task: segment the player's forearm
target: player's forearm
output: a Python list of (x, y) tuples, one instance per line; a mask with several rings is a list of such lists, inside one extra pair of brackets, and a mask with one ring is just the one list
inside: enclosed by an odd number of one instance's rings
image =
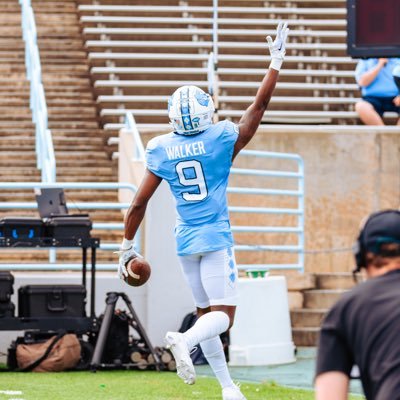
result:
[(134, 200), (129, 208), (124, 220), (125, 229), (124, 233), (124, 237), (129, 240), (132, 240), (135, 236), (138, 229), (144, 217), (147, 205), (147, 203), (143, 204), (136, 203)]
[(358, 82), (360, 86), (364, 86), (362, 87), (368, 86), (374, 81), (381, 70), (382, 67), (379, 64), (373, 68), (369, 71), (368, 71), (361, 76)]
[(253, 105), (258, 109), (265, 111), (267, 108), (273, 93), (279, 76), (279, 71), (274, 69), (270, 68), (264, 78), (259, 89), (258, 89)]
[[(251, 104), (242, 117), (239, 122), (239, 125), (243, 124), (249, 127), (248, 132), (253, 134), (255, 133), (267, 108), (271, 98), (277, 82), (279, 74), (279, 71), (273, 69), (269, 69), (262, 82), (260, 87), (257, 92), (254, 102)], [(249, 140), (252, 136), (251, 134)]]

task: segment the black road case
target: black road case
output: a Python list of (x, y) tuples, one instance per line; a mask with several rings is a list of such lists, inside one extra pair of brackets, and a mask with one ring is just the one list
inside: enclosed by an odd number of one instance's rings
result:
[(18, 293), (18, 317), (86, 317), (85, 306), (86, 290), (83, 285), (27, 285), (19, 288)]
[(89, 238), (92, 227), (92, 223), (88, 216), (78, 216), (68, 215), (66, 216), (56, 216), (49, 218), (45, 220), (46, 232), (46, 237), (51, 237), (56, 239), (69, 238)]
[(10, 301), (8, 302), (0, 303), (0, 318), (3, 317), (14, 317), (15, 313), (15, 305)]
[(4, 217), (0, 219), (0, 235), (7, 238), (22, 239), (28, 239), (39, 238), (43, 236), (44, 231), (43, 229), (44, 225), (42, 220), (37, 218), (27, 217)]
[(0, 271), (0, 303), (3, 302), (9, 302), (13, 293), (13, 288), (14, 278), (13, 276), (10, 272), (6, 271)]

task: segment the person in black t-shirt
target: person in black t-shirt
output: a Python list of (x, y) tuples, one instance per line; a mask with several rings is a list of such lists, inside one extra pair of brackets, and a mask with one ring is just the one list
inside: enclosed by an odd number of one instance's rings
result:
[(353, 365), (358, 366), (366, 400), (400, 400), (400, 210), (386, 210), (371, 215), (364, 225), (357, 240), (358, 248), (355, 253), (357, 267), (355, 271), (365, 268), (368, 279), (341, 297), (328, 313), (322, 325), (318, 349), (315, 386), (317, 400), (343, 400), (348, 398), (348, 387), (350, 375)]

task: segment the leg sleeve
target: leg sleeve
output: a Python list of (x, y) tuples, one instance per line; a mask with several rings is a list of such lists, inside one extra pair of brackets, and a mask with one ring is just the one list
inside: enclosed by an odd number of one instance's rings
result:
[(201, 279), (203, 287), (210, 301), (210, 305), (220, 305), (237, 306), (237, 283), (238, 273), (233, 248), (226, 249), (213, 252), (205, 253), (203, 255), (200, 268), (201, 272)]
[(201, 255), (191, 255), (189, 256), (183, 256), (179, 257), (180, 263), (186, 280), (191, 290), (195, 303), (196, 307), (201, 308), (206, 308), (210, 306), (210, 303), (206, 292), (204, 289), (201, 278), (200, 269)]

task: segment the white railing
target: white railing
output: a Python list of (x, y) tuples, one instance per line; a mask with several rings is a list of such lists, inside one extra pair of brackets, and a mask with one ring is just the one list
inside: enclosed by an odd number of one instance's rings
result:
[(234, 187), (230, 184), (227, 189), (228, 193), (268, 197), (277, 196), (284, 201), (290, 198), (295, 199), (296, 206), (291, 208), (282, 207), (234, 206), (229, 207), (230, 213), (262, 214), (266, 215), (295, 216), (295, 221), (290, 224), (284, 223), (271, 226), (261, 225), (248, 226), (242, 225), (232, 226), (232, 233), (285, 234), (296, 237), (292, 244), (236, 244), (234, 249), (238, 252), (264, 252), (296, 254), (297, 261), (290, 263), (271, 263), (247, 264), (238, 264), (238, 269), (249, 271), (267, 271), (271, 269), (294, 269), (304, 273), (304, 255), (305, 251), (304, 244), (304, 163), (302, 158), (297, 154), (249, 150), (242, 150), (239, 156), (252, 159), (279, 160), (284, 160), (296, 165), (296, 171), (291, 171), (264, 169), (231, 168), (231, 176), (240, 175), (255, 179), (259, 177), (272, 178), (278, 181), (294, 181), (293, 189), (282, 189), (259, 187)]
[(214, 103), (215, 107), (215, 111), (214, 122), (218, 122), (219, 96), (218, 73), (218, 0), (213, 0), (213, 23), (212, 32), (213, 32), (212, 39), (213, 43), (212, 52), (210, 52), (208, 60), (207, 72), (208, 86), (208, 92), (213, 98)]
[(134, 161), (140, 161), (144, 162), (145, 160), (145, 151), (143, 143), (141, 139), (140, 134), (137, 128), (136, 122), (134, 118), (133, 114), (128, 112), (125, 117), (125, 126), (126, 130), (132, 134), (135, 145), (134, 154)]
[(42, 81), (41, 66), (39, 51), (37, 41), (37, 32), (33, 10), (29, 0), (19, 0), (22, 12), (22, 27), (23, 37), (25, 44), (25, 61), (27, 77), (30, 82), (30, 108), (32, 112), (32, 120), (35, 125), (35, 136), (37, 163), (37, 168), (41, 170), (42, 182), (51, 183), (56, 181), (56, 164), (51, 132), (48, 128), (48, 114), (44, 89)]

